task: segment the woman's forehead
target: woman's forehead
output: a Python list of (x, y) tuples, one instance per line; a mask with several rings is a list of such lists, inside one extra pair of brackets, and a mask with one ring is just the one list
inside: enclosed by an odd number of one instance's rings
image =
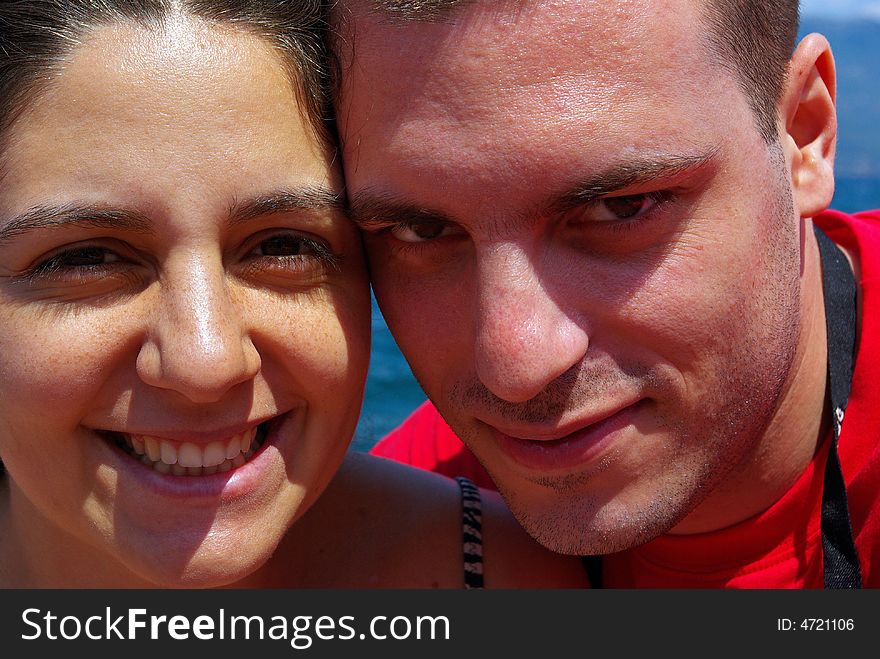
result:
[(260, 39), (245, 31), (215, 30), (194, 20), (173, 28), (155, 30), (133, 25), (110, 25), (93, 32), (70, 56), (50, 83), (11, 128), (5, 156), (6, 176), (0, 185), (7, 201), (18, 199), (20, 204), (39, 202), (55, 193), (133, 196), (179, 197), (227, 205), (238, 198), (259, 195), (266, 189), (283, 189), (326, 184), (332, 177), (326, 157), (300, 107), (282, 60)]
[(166, 123), (172, 114), (178, 123), (195, 125), (209, 113), (224, 116), (237, 112), (253, 113), (262, 107), (267, 114), (277, 109), (298, 111), (298, 105), (283, 60), (268, 43), (244, 30), (208, 26), (197, 19), (179, 19), (178, 24), (157, 28), (149, 28), (134, 24), (113, 24), (96, 29), (70, 54), (48, 86), (44, 95), (55, 101), (71, 119), (81, 114), (92, 120), (129, 115), (140, 121)]

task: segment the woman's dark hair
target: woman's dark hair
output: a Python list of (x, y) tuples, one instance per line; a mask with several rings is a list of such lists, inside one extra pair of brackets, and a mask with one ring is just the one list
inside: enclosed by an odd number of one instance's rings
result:
[[(181, 14), (200, 19), (210, 24), (229, 26), (248, 31), (266, 40), (281, 56), (287, 67), (291, 82), (306, 117), (325, 146), (333, 149), (334, 135), (327, 85), (327, 2), (323, 0), (0, 0), (0, 155), (3, 151), (10, 127), (52, 78), (63, 61), (95, 28), (125, 21), (159, 29), (166, 21)], [(0, 460), (0, 475), (5, 471)]]
[(9, 128), (31, 100), (51, 78), (60, 63), (97, 27), (126, 21), (149, 27), (161, 27), (164, 22), (180, 14), (197, 18), (213, 24), (236, 27), (264, 38), (282, 57), (289, 69), (290, 78), (306, 115), (319, 137), (329, 146), (333, 132), (326, 85), (327, 54), (326, 50), (327, 4), (324, 0), (0, 0), (0, 153)]

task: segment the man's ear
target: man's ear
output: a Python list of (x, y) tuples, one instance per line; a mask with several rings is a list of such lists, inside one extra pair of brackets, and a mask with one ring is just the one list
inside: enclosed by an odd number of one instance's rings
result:
[(791, 59), (784, 93), (780, 103), (780, 118), (783, 123), (783, 146), (791, 171), (795, 205), (801, 217), (811, 217), (823, 211), (830, 205), (834, 190), (833, 168), (837, 135), (836, 102), (836, 74), (833, 56), (828, 41), (820, 34), (810, 34), (800, 43)]

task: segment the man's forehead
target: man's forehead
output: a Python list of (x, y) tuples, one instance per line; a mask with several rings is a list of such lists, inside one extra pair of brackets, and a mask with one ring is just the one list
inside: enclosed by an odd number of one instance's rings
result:
[(623, 15), (632, 15), (639, 12), (643, 4), (651, 5), (670, 16), (670, 12), (680, 12), (681, 3), (703, 2), (703, 0), (609, 0), (603, 1), (579, 0), (349, 0), (342, 8), (364, 15), (372, 15), (385, 24), (424, 23), (454, 23), (466, 10), (473, 9), (498, 16), (519, 14), (537, 9), (543, 11), (584, 11), (596, 15), (596, 7), (609, 8), (612, 12)]
[[(751, 125), (750, 109), (732, 74), (707, 58), (703, 32), (689, 24), (701, 22), (698, 9), (688, 1), (575, 2), (553, 1), (519, 3), (520, 11), (491, 12), (494, 3), (466, 8), (453, 22), (392, 24), (369, 15), (356, 25), (352, 41), (355, 57), (344, 69), (338, 115), (350, 191), (357, 194), (363, 187), (427, 204), (454, 214), (455, 201), (497, 204), (499, 191), (505, 190), (511, 206), (540, 204), (543, 192), (570, 184), (575, 180), (645, 154), (686, 154), (724, 148), (731, 126)], [(681, 8), (676, 21), (659, 20), (670, 7)], [(454, 200), (443, 192), (450, 189), (459, 191)]]
[[(558, 39), (566, 39), (566, 33), (579, 34), (597, 42), (596, 51), (612, 46), (625, 46), (630, 39), (641, 36), (661, 36), (675, 31), (678, 26), (700, 32), (702, 0), (486, 0), (451, 3), (446, 11), (398, 11), (399, 7), (427, 5), (431, 7), (433, 3), (351, 0), (335, 12), (337, 25), (348, 38), (401, 45), (428, 44), (435, 50), (443, 45), (456, 48), (475, 41), (492, 48), (509, 42), (527, 43), (551, 35)], [(651, 35), (650, 27), (656, 28)]]
[[(705, 82), (695, 74), (699, 66), (705, 75), (716, 75), (707, 60), (702, 31), (688, 25), (701, 21), (691, 0), (631, 0), (620, 2), (543, 0), (519, 3), (492, 2), (465, 7), (453, 20), (440, 22), (390, 23), (370, 11), (356, 16), (348, 46), (355, 55), (344, 68), (341, 92), (343, 126), (349, 112), (395, 131), (406, 123), (417, 121), (439, 129), (476, 127), (478, 121), (506, 122), (505, 116), (514, 122), (525, 113), (546, 113), (549, 119), (566, 117), (589, 121), (609, 111), (621, 116), (633, 102), (641, 104), (647, 94), (661, 100), (668, 95), (703, 94)], [(660, 20), (673, 6), (679, 10), (675, 21)]]
[(448, 20), (452, 14), (464, 6), (477, 2), (479, 0), (351, 0), (355, 3), (365, 6), (371, 11), (381, 16), (390, 22), (435, 22)]
[[(354, 57), (344, 71), (343, 91), (350, 92), (359, 81), (374, 90), (377, 82), (388, 91), (396, 87), (404, 96), (384, 98), (383, 102), (411, 103), (414, 92), (422, 100), (441, 99), (446, 108), (459, 97), (469, 110), (477, 110), (467, 93), (489, 87), (504, 93), (517, 88), (538, 88), (542, 83), (561, 84), (573, 76), (601, 91), (612, 92), (615, 88), (689, 67), (696, 50), (705, 55), (699, 12), (691, 0), (626, 0), (619, 2), (546, 0), (523, 2), (481, 2), (463, 7), (448, 20), (406, 22), (394, 21), (356, 2), (343, 58)], [(673, 8), (675, 21), (669, 21)]]

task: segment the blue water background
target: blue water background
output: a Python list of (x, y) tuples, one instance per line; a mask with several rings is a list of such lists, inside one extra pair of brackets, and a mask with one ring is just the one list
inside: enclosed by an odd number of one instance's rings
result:
[[(847, 212), (880, 207), (880, 113), (876, 107), (880, 98), (880, 22), (860, 21), (842, 21), (806, 18), (801, 33), (819, 32), (828, 36), (834, 50), (839, 79), (838, 94), (839, 135), (836, 168), (836, 189), (832, 207)], [(399, 424), (425, 397), (389, 332), (374, 301), (373, 308), (373, 347), (363, 412), (353, 444), (353, 450), (367, 450), (390, 430)]]

